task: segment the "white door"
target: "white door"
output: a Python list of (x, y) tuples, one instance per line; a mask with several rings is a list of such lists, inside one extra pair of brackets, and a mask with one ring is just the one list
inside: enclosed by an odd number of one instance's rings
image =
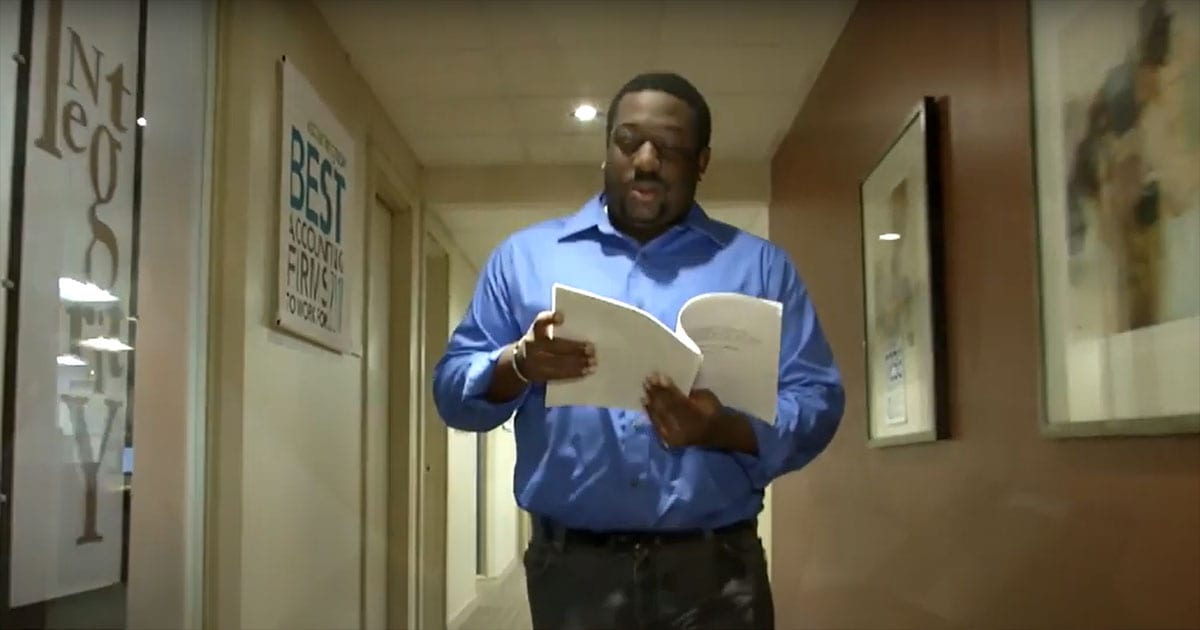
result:
[(447, 542), (446, 538), (448, 481), (447, 476), (447, 428), (438, 414), (432, 398), (432, 381), (433, 369), (443, 353), (449, 333), (449, 256), (445, 249), (431, 236), (426, 235), (424, 245), (424, 268), (422, 294), (423, 322), (422, 337), (424, 364), (424, 400), (420, 429), (422, 458), (421, 481), (419, 586), (420, 598), (419, 628), (434, 630), (447, 627), (446, 584)]
[(363, 435), (363, 480), (364, 492), (363, 551), (363, 626), (366, 630), (387, 627), (388, 527), (388, 433), (392, 401), (390, 389), (391, 345), (391, 277), (393, 266), (391, 214), (389, 209), (377, 200), (373, 204), (369, 221), (367, 307), (365, 331), (364, 396), (366, 406)]

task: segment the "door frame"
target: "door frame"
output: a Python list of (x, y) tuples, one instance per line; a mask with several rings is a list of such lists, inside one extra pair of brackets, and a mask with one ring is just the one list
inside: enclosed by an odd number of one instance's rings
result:
[[(392, 255), (389, 270), (390, 297), (389, 314), (390, 321), (388, 363), (389, 401), (388, 405), (386, 539), (386, 572), (384, 620), (387, 628), (414, 628), (416, 587), (413, 570), (418, 551), (412, 526), (416, 515), (415, 489), (419, 451), (412, 418), (418, 417), (420, 406), (419, 395), (422, 377), (420, 343), (421, 310), (413, 289), (420, 287), (423, 223), (420, 199), (370, 133), (367, 138), (369, 203), (377, 203), (390, 212)], [(374, 598), (366, 592), (366, 558), (381, 551), (367, 545), (364, 538), (362, 574), (361, 617), (364, 621), (374, 617), (365, 608)], [(405, 242), (410, 255), (407, 264), (395, 254)], [(393, 457), (392, 453), (406, 453), (404, 458)]]
[[(412, 253), (392, 242), (411, 223), (410, 208), (396, 206), (382, 195), (371, 194), (367, 205), (365, 306), (362, 313), (362, 414), (360, 486), (361, 509), (360, 530), (360, 628), (392, 627), (389, 621), (392, 604), (406, 604), (406, 588), (401, 584), (402, 597), (393, 597), (392, 544), (397, 529), (392, 514), (393, 467), (398, 466), (402, 481), (406, 473), (407, 458), (393, 457), (392, 428), (403, 422), (406, 392), (403, 387), (393, 387), (397, 382), (404, 383), (405, 355), (411, 342), (404, 327), (404, 319), (395, 316), (406, 306), (407, 268), (401, 254)], [(382, 261), (377, 260), (375, 237), (384, 233), (387, 252)], [(376, 315), (378, 308), (377, 282), (385, 285), (385, 302), (381, 319)], [(376, 341), (377, 328), (385, 331), (385, 342), (380, 348)], [(407, 545), (403, 545), (400, 576), (406, 572), (403, 562), (407, 554)], [(383, 407), (384, 422), (377, 424), (375, 411)], [(400, 442), (400, 452), (407, 453), (407, 445)], [(407, 509), (407, 499), (402, 495), (398, 498)], [(403, 540), (407, 530), (401, 530), (399, 538)], [(402, 608), (398, 615), (407, 615)], [(393, 295), (399, 289), (401, 296)]]
[[(431, 458), (425, 449), (431, 437), (427, 434), (429, 417), (436, 414), (429, 384), (434, 377), (430, 365), (431, 353), (440, 351), (442, 344), (432, 344), (425, 333), (428, 327), (426, 304), (429, 300), (431, 276), (429, 262), (433, 247), (438, 249), (446, 260), (444, 297), (441, 301), (449, 306), (451, 249), (425, 215), (421, 225), (419, 304), (419, 349), (420, 383), (416, 393), (419, 409), (412, 426), (415, 455), (413, 480), (416, 486), (413, 496), (415, 502), (412, 522), (416, 527), (416, 534), (413, 538), (414, 549), (413, 578), (414, 591), (413, 622), (410, 627), (432, 630), (445, 627), (447, 582), (445, 545), (439, 550), (430, 550), (425, 542), (425, 518), (432, 501), (440, 501), (441, 522), (435, 525), (445, 530), (447, 524), (448, 494), (440, 491), (440, 496), (434, 496), (433, 490), (448, 489), (447, 468), (442, 460), (440, 470), (433, 472), (440, 477), (427, 475), (424, 469)], [(440, 584), (430, 588), (429, 576), (421, 570), (430, 560), (441, 565)], [(424, 623), (425, 611), (430, 607), (444, 611), (435, 629)], [(443, 426), (439, 440), (445, 449), (447, 428)], [(433, 559), (428, 558), (429, 553), (436, 553), (438, 557)], [(441, 598), (440, 606), (430, 598)], [(449, 319), (448, 312), (442, 316)]]

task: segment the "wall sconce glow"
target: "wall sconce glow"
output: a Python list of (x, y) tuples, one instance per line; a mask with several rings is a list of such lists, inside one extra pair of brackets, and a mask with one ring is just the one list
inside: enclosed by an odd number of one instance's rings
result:
[(137, 125), (141, 127), (145, 127), (147, 123), (147, 119), (144, 117), (138, 117), (135, 121)]
[(70, 278), (59, 278), (59, 291), (60, 299), (67, 302), (98, 303), (108, 303), (120, 301), (118, 297), (92, 283), (86, 283)]
[(87, 365), (87, 362), (77, 355), (69, 354), (65, 354), (57, 356), (57, 365), (65, 367), (82, 367)]
[(879, 235), (879, 240), (886, 241), (895, 241), (901, 238), (900, 234), (892, 232), (888, 233), (884, 233)]
[(573, 114), (576, 119), (581, 122), (588, 122), (594, 120), (598, 114), (598, 110), (593, 106), (588, 104), (584, 104), (579, 106), (574, 110)]
[(126, 352), (134, 349), (118, 339), (106, 337), (97, 337), (80, 341), (78, 346), (102, 352)]

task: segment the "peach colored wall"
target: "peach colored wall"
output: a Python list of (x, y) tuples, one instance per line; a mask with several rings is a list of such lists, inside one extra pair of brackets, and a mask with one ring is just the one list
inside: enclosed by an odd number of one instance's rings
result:
[[(772, 166), (771, 237), (788, 248), (802, 269), (844, 372), (849, 398), (844, 425), (828, 451), (808, 469), (784, 479), (775, 487), (774, 566), (779, 628), (1037, 628), (1200, 627), (1200, 440), (1196, 436), (1055, 441), (1039, 436), (1039, 354), (1026, 3), (1007, 1), (908, 2), (861, 0)], [(925, 94), (948, 99), (946, 265), (949, 409), (953, 439), (945, 443), (877, 450), (865, 447), (861, 274), (857, 182), (886, 148), (902, 119)]]

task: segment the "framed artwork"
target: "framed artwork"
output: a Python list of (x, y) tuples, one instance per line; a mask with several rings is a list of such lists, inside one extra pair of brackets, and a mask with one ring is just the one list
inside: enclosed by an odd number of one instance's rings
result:
[(1043, 400), (1042, 430), (1047, 436), (1076, 437), (1112, 434), (1145, 435), (1200, 432), (1200, 4), (1192, 0), (1074, 1), (1031, 1), (1030, 24), (1033, 130), (1040, 258)]
[(870, 446), (887, 446), (933, 441), (945, 436), (940, 381), (944, 373), (941, 338), (941, 310), (940, 235), (941, 215), (939, 133), (936, 101), (928, 96), (905, 118), (900, 131), (882, 157), (860, 185), (865, 308), (864, 333), (868, 399), (867, 414), (867, 435)]

